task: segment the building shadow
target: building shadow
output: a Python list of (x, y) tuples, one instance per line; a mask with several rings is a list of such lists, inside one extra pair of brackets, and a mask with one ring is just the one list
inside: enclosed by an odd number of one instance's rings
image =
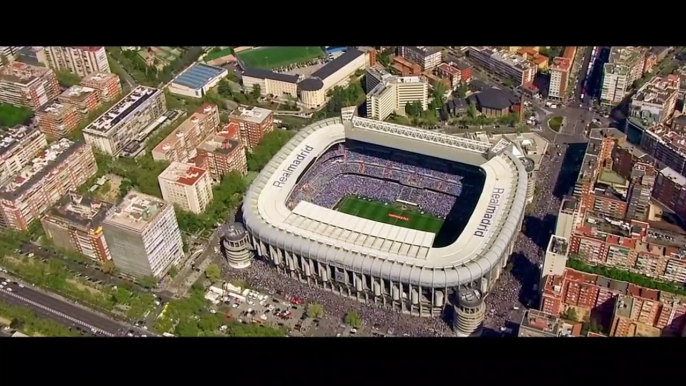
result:
[(571, 143), (567, 145), (567, 150), (564, 155), (560, 172), (556, 181), (555, 182), (552, 194), (561, 200), (565, 195), (568, 195), (574, 186), (578, 176), (586, 149), (588, 143)]
[(521, 287), (518, 295), (518, 299), (520, 303), (529, 307), (533, 307), (537, 305), (538, 295), (537, 291), (534, 291), (534, 285), (538, 283), (539, 279), (539, 272), (537, 264), (531, 261), (531, 258), (520, 252), (516, 252), (511, 256), (510, 263), (512, 264), (511, 275), (520, 283)]
[(535, 243), (539, 247), (545, 250), (546, 249), (551, 235), (554, 231), (557, 219), (557, 216), (550, 214), (546, 214), (543, 219), (532, 216), (525, 216), (523, 224), (523, 234)]

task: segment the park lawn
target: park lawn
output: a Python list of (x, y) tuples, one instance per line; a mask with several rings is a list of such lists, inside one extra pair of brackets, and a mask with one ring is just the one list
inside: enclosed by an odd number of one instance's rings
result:
[[(387, 205), (377, 201), (369, 200), (352, 196), (347, 196), (338, 205), (336, 209), (340, 212), (375, 221), (421, 231), (434, 233), (438, 233), (443, 224), (444, 220), (429, 214), (423, 214), (411, 206), (404, 210), (402, 204), (395, 204)], [(391, 217), (390, 214), (396, 215), (409, 218), (409, 221)]]
[(237, 54), (240, 60), (248, 67), (254, 67), (268, 69), (285, 66), (290, 64), (302, 62), (324, 55), (324, 50), (320, 47), (309, 46), (311, 47), (296, 46), (298, 47), (279, 47), (257, 48), (241, 52)]
[(204, 61), (206, 62), (229, 55), (233, 54), (233, 49), (231, 48), (227, 48), (225, 49), (209, 53), (204, 57)]
[(550, 119), (549, 124), (551, 128), (552, 129), (557, 132), (559, 131), (562, 125), (563, 119), (563, 117), (554, 117)]
[(30, 108), (18, 107), (8, 104), (0, 103), (0, 127), (13, 127), (17, 125), (24, 124), (34, 115)]

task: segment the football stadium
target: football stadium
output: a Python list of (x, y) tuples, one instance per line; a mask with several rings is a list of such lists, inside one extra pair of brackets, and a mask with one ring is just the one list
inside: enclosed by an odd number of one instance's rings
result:
[(527, 171), (512, 150), (512, 144), (504, 139), (494, 145), (411, 127), (357, 117), (348, 119), (332, 118), (316, 122), (301, 130), (267, 165), (249, 188), (243, 207), (245, 225), (256, 255), (268, 261), (284, 274), (359, 301), (381, 303), (396, 310), (419, 316), (437, 316), (462, 288), (471, 288), (486, 294), (493, 286), (507, 262), (523, 219), (527, 189)]

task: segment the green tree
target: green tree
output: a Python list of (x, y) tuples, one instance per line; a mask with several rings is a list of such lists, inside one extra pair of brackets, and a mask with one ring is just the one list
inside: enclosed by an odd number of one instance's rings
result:
[(157, 279), (151, 276), (145, 276), (137, 281), (140, 286), (150, 289), (156, 287), (158, 283)]
[(567, 309), (567, 311), (564, 317), (569, 320), (574, 321), (578, 321), (578, 316), (576, 310), (573, 308), (571, 307)]
[(8, 59), (4, 54), (0, 54), (0, 64), (4, 66), (9, 64), (9, 60)]
[(405, 110), (408, 116), (413, 117), (419, 117), (421, 116), (423, 112), (423, 108), (422, 107), (421, 102), (417, 101), (412, 101), (405, 104)]
[(217, 88), (219, 95), (225, 98), (231, 98), (233, 97), (233, 93), (230, 84), (225, 79), (221, 81), (220, 82)]
[(0, 103), (0, 126), (11, 127), (22, 124), (26, 124), (34, 115), (32, 110), (24, 107), (19, 107), (4, 103)]
[(80, 80), (79, 76), (75, 74), (68, 71), (57, 71), (56, 76), (60, 85), (64, 87), (69, 87), (80, 84)]
[(207, 279), (214, 283), (215, 282), (221, 277), (221, 271), (218, 265), (214, 263), (211, 263), (207, 268), (205, 272), (205, 277), (206, 275)]
[(471, 100), (468, 109), (468, 114), (469, 118), (474, 119), (476, 118), (478, 114), (478, 110), (477, 110), (475, 101)]
[(258, 99), (261, 95), (261, 87), (259, 84), (255, 84), (252, 86), (251, 95), (254, 99)]
[(172, 278), (174, 278), (177, 274), (178, 276), (179, 271), (176, 265), (174, 265), (170, 268), (169, 272), (169, 276)]
[(320, 304), (316, 303), (312, 303), (310, 304), (309, 304), (306, 311), (307, 315), (308, 316), (312, 318), (322, 318), (324, 315), (324, 307)]
[(434, 85), (432, 92), (433, 101), (432, 102), (433, 108), (441, 108), (445, 105), (446, 99), (445, 95), (446, 93), (446, 86), (441, 80)]
[(457, 97), (462, 99), (466, 98), (467, 90), (468, 92), (468, 87), (466, 83), (462, 82), (460, 82), (457, 87), (453, 95)]
[(360, 316), (357, 312), (353, 311), (350, 311), (346, 313), (344, 318), (344, 322), (354, 328), (359, 328), (362, 324), (362, 320)]
[(111, 275), (115, 273), (116, 269), (116, 267), (113, 261), (110, 260), (110, 261), (105, 262), (102, 266), (103, 272)]

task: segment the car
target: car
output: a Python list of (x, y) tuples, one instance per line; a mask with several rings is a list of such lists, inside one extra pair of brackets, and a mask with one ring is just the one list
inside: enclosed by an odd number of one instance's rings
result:
[(0, 285), (0, 289), (4, 289), (4, 285)]
[(2, 284), (4, 285), (8, 285), (8, 282), (7, 281), (3, 281)]
[(9, 292), (12, 292), (12, 288), (8, 287), (5, 289)]
[(236, 304), (235, 302), (232, 306), (232, 308), (237, 308), (238, 306), (237, 302)]

